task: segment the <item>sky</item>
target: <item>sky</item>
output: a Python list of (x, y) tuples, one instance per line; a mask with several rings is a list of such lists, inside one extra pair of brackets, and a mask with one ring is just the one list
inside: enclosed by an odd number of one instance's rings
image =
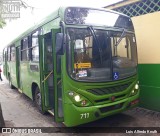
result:
[(28, 8), (21, 7), (20, 10), (20, 18), (12, 20), (6, 20), (7, 25), (2, 29), (0, 29), (0, 51), (1, 53), (4, 47), (5, 46), (13, 40), (23, 32), (35, 24), (39, 22), (38, 21), (42, 20), (45, 16), (57, 9), (61, 6), (78, 6), (97, 7), (104, 7), (111, 4), (121, 1), (122, 0), (57, 0), (23, 0), (28, 6)]

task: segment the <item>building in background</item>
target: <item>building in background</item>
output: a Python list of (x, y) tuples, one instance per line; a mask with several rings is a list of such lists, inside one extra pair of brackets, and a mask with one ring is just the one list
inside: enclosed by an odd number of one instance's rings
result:
[(141, 90), (140, 99), (140, 106), (153, 110), (160, 111), (160, 0), (125, 0), (106, 7), (105, 8), (114, 10), (126, 14), (131, 17), (134, 24), (136, 35), (138, 50), (139, 74), (140, 86)]

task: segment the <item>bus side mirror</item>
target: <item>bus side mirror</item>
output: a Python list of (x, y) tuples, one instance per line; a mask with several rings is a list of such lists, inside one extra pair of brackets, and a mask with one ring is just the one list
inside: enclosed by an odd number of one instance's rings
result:
[(56, 54), (61, 55), (63, 55), (65, 50), (64, 51), (65, 47), (65, 43), (66, 39), (63, 33), (57, 33), (56, 36)]

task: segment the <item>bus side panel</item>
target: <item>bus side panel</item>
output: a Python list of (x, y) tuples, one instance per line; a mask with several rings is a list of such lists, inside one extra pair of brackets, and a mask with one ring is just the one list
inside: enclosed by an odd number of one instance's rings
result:
[(139, 67), (139, 73), (140, 89), (140, 106), (149, 109), (153, 110), (160, 111), (160, 80), (160, 64), (139, 64), (138, 69)]
[(29, 75), (28, 68), (29, 65), (27, 61), (26, 62), (22, 62), (21, 60), (20, 67), (20, 73), (21, 71), (20, 76), (20, 85), (21, 83), (20, 88), (24, 94), (25, 94), (29, 97), (32, 98), (31, 88), (29, 82), (30, 84), (30, 80), (31, 80)]
[(16, 87), (18, 87), (17, 84), (16, 71), (16, 62), (14, 61), (10, 61), (9, 64), (10, 62), (9, 66), (10, 64), (9, 68), (10, 66), (9, 70), (10, 68), (10, 73), (9, 71), (10, 75), (12, 84)]
[[(21, 82), (20, 81), (21, 85), (21, 88), (22, 92), (28, 96), (28, 97), (32, 99), (33, 98), (32, 93), (32, 83), (36, 83), (39, 87), (40, 77), (39, 79), (39, 74), (38, 70), (36, 71), (31, 70), (31, 66), (29, 62), (25, 61), (27, 62), (21, 62), (20, 65), (20, 69), (21, 73), (20, 74), (21, 78), (20, 76)], [(39, 70), (39, 66), (37, 63), (35, 66), (38, 67)]]
[[(32, 84), (35, 83), (40, 89), (40, 75), (39, 62), (34, 63), (36, 62), (29, 62), (28, 67), (28, 73), (29, 83), (28, 81), (29, 85), (29, 89), (27, 90), (30, 90), (31, 96), (31, 100), (33, 98), (32, 93)], [(33, 91), (35, 91), (34, 89)]]

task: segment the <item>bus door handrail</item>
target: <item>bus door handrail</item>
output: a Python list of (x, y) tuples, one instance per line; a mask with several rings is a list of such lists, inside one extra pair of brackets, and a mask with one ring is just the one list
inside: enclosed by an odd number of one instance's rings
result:
[(48, 79), (53, 72), (53, 71), (54, 70), (50, 71), (50, 73), (46, 76), (42, 82), (43, 83)]

